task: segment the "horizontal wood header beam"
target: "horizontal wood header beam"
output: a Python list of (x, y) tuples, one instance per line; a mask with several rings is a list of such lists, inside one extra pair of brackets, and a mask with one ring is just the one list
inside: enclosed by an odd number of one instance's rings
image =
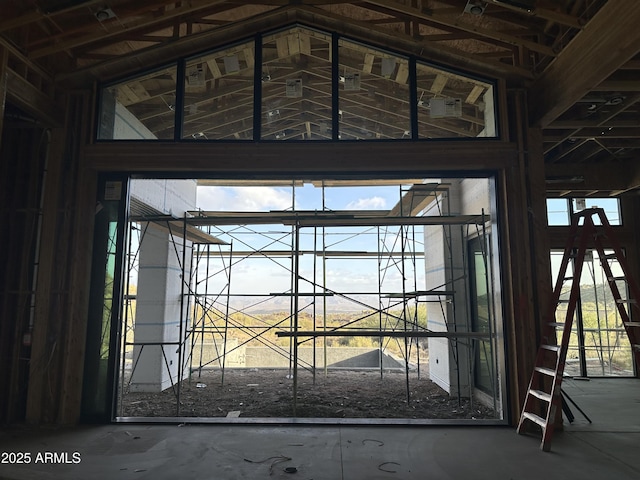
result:
[(547, 165), (545, 171), (547, 182), (547, 190), (558, 191), (569, 191), (573, 190), (588, 191), (611, 191), (624, 192), (640, 188), (640, 167), (636, 161), (628, 161), (624, 162), (578, 163), (556, 164)]
[(278, 142), (196, 143), (130, 142), (116, 142), (92, 144), (84, 147), (84, 156), (87, 166), (99, 171), (110, 172), (159, 173), (187, 175), (191, 178), (198, 177), (276, 178), (293, 176), (306, 179), (325, 177), (338, 178), (342, 176), (368, 178), (405, 174), (409, 172), (417, 174), (433, 174), (437, 172), (479, 172), (496, 171), (515, 164), (517, 157), (517, 149), (515, 144), (493, 140), (478, 141), (416, 142), (298, 142), (284, 143)]

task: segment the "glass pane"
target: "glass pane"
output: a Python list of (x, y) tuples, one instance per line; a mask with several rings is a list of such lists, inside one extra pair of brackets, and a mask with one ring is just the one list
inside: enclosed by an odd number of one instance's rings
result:
[(331, 50), (331, 35), (297, 27), (268, 36), (263, 39), (261, 138), (265, 140), (328, 140), (332, 139)]
[[(587, 251), (580, 280), (580, 296), (573, 322), (565, 367), (565, 374), (573, 376), (633, 376), (633, 363), (631, 347), (603, 268), (602, 263), (597, 251)], [(567, 280), (564, 284), (556, 312), (556, 321), (565, 322), (572, 281)], [(551, 256), (552, 273), (554, 280), (558, 277), (560, 265), (564, 252), (552, 251)], [(613, 277), (621, 277), (623, 273), (617, 261), (609, 261)], [(616, 282), (622, 298), (627, 298), (626, 284), (622, 279)], [(571, 262), (565, 275), (571, 278), (573, 270)], [(604, 250), (605, 255), (610, 255), (612, 251)]]
[(339, 138), (343, 140), (408, 139), (411, 137), (409, 79), (409, 67), (407, 59), (399, 57), (355, 43), (343, 40), (339, 41), (339, 121), (340, 131)]
[[(572, 201), (573, 211), (577, 212), (587, 208), (593, 208), (598, 207), (603, 209), (608, 221), (612, 225), (622, 225), (619, 206), (619, 200), (615, 198), (574, 198)], [(595, 225), (601, 224), (598, 217), (593, 217)]]
[(145, 75), (102, 89), (101, 112), (98, 135), (98, 139), (113, 140), (172, 140), (174, 135), (176, 93), (176, 66), (171, 67)]
[(548, 225), (555, 226), (566, 226), (570, 224), (568, 199), (555, 199), (551, 198), (546, 200), (547, 208), (547, 217)]
[[(122, 181), (101, 182), (100, 191), (104, 193), (99, 198), (100, 208), (96, 211), (94, 229), (94, 247), (89, 312), (87, 328), (85, 366), (83, 389), (82, 414), (85, 421), (109, 421), (111, 415), (112, 385), (111, 370), (115, 353), (113, 349), (115, 340), (112, 335), (120, 304), (118, 267), (121, 251), (117, 246), (120, 241), (118, 227), (120, 218), (121, 202), (124, 198), (124, 186)], [(120, 200), (113, 200), (109, 198), (120, 196)]]
[[(586, 370), (587, 376), (633, 376), (633, 363), (630, 343), (617, 307), (616, 301), (607, 280), (607, 275), (601, 265), (605, 262), (609, 263), (613, 277), (623, 277), (623, 272), (618, 262), (604, 259), (600, 259), (597, 251), (593, 251), (585, 259), (585, 263), (581, 277), (580, 288)], [(617, 280), (616, 284), (622, 299), (628, 298), (625, 280)], [(611, 255), (614, 251), (604, 250), (605, 255)]]
[[(487, 245), (483, 246), (480, 237), (470, 241), (471, 266), (472, 306), (472, 327), (474, 332), (480, 333), (491, 334), (491, 324), (489, 298), (487, 287)], [(494, 369), (492, 345), (490, 341), (479, 339), (474, 344), (475, 359), (474, 378), (476, 387), (490, 394), (494, 394)]]
[(183, 138), (204, 139), (253, 140), (254, 74), (255, 54), (253, 42), (248, 42), (190, 60), (186, 63)]
[(416, 68), (417, 74), (418, 118), (418, 138), (491, 137), (497, 137), (493, 86), (489, 83), (469, 78), (423, 64), (418, 63)]

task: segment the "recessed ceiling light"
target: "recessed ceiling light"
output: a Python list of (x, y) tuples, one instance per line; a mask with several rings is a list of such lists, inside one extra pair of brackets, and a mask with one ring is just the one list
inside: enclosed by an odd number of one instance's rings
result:
[(94, 15), (99, 22), (102, 22), (107, 20), (116, 16), (114, 12), (107, 6), (103, 6), (94, 12)]
[(481, 16), (486, 8), (487, 4), (481, 0), (468, 0), (464, 10), (465, 13), (469, 13), (476, 16)]

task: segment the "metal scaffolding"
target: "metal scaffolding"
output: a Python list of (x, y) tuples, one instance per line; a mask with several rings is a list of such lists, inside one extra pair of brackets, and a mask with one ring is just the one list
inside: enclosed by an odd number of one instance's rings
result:
[[(332, 337), (369, 337), (378, 339), (380, 376), (384, 375), (383, 357), (394, 342), (404, 362), (407, 402), (410, 401), (409, 372), (414, 366), (420, 376), (420, 339), (444, 337), (449, 340), (459, 376), (460, 346), (465, 346), (469, 364), (473, 363), (477, 346), (490, 344), (490, 369), (495, 373), (495, 332), (471, 332), (469, 326), (460, 331), (456, 317), (454, 280), (444, 282), (436, 288), (426, 289), (418, 282), (419, 260), (425, 257), (424, 233), (420, 230), (426, 226), (442, 227), (447, 242), (448, 262), (452, 262), (456, 247), (452, 243), (452, 229), (459, 229), (461, 242), (470, 236), (470, 228), (475, 227), (475, 235), (486, 238), (485, 226), (489, 217), (483, 213), (474, 215), (449, 214), (451, 208), (441, 203), (448, 201), (448, 185), (439, 183), (399, 185), (399, 201), (392, 210), (329, 210), (324, 206), (325, 184), (321, 183), (323, 203), (322, 211), (291, 210), (263, 212), (220, 212), (190, 211), (181, 219), (165, 216), (131, 216), (132, 230), (143, 234), (150, 223), (168, 230), (182, 269), (180, 341), (164, 345), (178, 348), (178, 381), (170, 383), (176, 396), (176, 416), (180, 416), (180, 387), (186, 371), (190, 381), (195, 374), (200, 381), (203, 369), (218, 367), (222, 383), (232, 355), (249, 343), (258, 343), (289, 362), (289, 375), (293, 382), (293, 408), (295, 416), (299, 368), (311, 371), (315, 383), (318, 367), (317, 340), (322, 339), (322, 369), (326, 375), (328, 367), (327, 340)], [(327, 284), (327, 264), (334, 259), (369, 259), (376, 262), (378, 288), (376, 292), (338, 291)], [(290, 277), (290, 288), (280, 291), (244, 293), (233, 289), (232, 273), (251, 259), (260, 259), (275, 265)], [(419, 318), (419, 304), (437, 304), (443, 310), (447, 304), (453, 304), (453, 314), (444, 331), (432, 331), (427, 328), (426, 319)], [(332, 298), (347, 302), (359, 308), (363, 313), (340, 325), (329, 325), (327, 301)], [(289, 313), (275, 322), (267, 322), (253, 311), (278, 298), (289, 298)], [(126, 333), (134, 330), (133, 315), (124, 314), (121, 392), (125, 392), (125, 353), (136, 345), (140, 345), (139, 356), (146, 344), (128, 341)], [(376, 250), (361, 251), (348, 248), (349, 240), (357, 236), (368, 236), (376, 240)], [(308, 343), (312, 345), (312, 360), (307, 362), (299, 357), (299, 346)], [(191, 259), (187, 259), (187, 247), (178, 252), (174, 236), (191, 241)], [(134, 271), (141, 237), (136, 251), (130, 243), (129, 271)], [(300, 329), (301, 315), (310, 313), (312, 320), (312, 330)], [(312, 257), (312, 268), (303, 269), (300, 259)], [(436, 206), (437, 215), (422, 215), (428, 205)], [(378, 319), (378, 327), (373, 330), (365, 320), (373, 317)], [(129, 382), (138, 360), (132, 359)], [(490, 289), (493, 282), (487, 273), (486, 288)], [(331, 243), (327, 240), (333, 235), (343, 236)], [(286, 348), (276, 339), (288, 339)], [(377, 300), (363, 301), (364, 294)], [(243, 340), (230, 339), (242, 334)], [(295, 181), (292, 188), (295, 206)], [(467, 368), (470, 385), (472, 372)], [(467, 251), (463, 242), (460, 252)], [(261, 243), (251, 242), (260, 237)], [(132, 294), (127, 299), (136, 300)]]

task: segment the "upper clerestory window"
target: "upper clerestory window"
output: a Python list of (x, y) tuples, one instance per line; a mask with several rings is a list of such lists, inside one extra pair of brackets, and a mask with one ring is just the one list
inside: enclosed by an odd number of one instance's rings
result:
[(101, 89), (97, 140), (232, 141), (341, 141), (448, 139), (498, 137), (494, 82), (429, 64), (424, 60), (402, 55), (329, 33), (301, 26), (294, 26), (181, 60), (167, 67), (105, 86)]

